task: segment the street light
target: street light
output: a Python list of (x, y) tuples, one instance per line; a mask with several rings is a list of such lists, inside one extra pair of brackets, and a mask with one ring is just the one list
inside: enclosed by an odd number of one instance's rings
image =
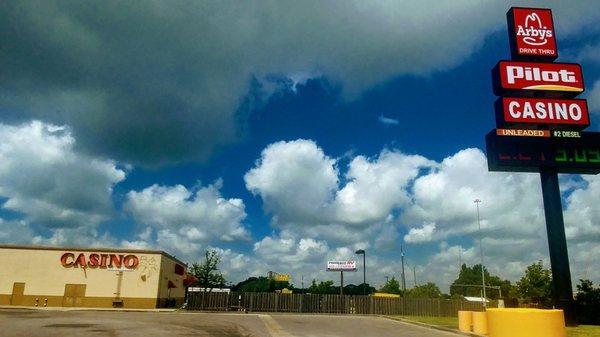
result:
[(363, 295), (366, 295), (366, 255), (365, 250), (361, 249), (358, 250), (354, 253), (358, 255), (363, 255)]
[(485, 309), (486, 307), (486, 301), (485, 303), (486, 293), (485, 283), (484, 268), (483, 252), (482, 243), (482, 237), (480, 221), (479, 207), (480, 199), (473, 200), (476, 205), (477, 211), (477, 217), (479, 236), (480, 254), (481, 262), (482, 284), (482, 304)]

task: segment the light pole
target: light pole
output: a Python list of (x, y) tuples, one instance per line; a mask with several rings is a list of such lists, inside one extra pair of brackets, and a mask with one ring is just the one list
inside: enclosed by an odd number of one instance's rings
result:
[(402, 285), (403, 295), (405, 294), (406, 290), (405, 274), (404, 263), (404, 258), (403, 245), (401, 245), (401, 257), (402, 275)]
[(366, 295), (366, 255), (365, 250), (361, 249), (358, 250), (354, 253), (358, 255), (363, 255), (363, 295)]
[(482, 284), (482, 304), (485, 309), (486, 307), (486, 301), (485, 303), (486, 293), (485, 283), (484, 266), (483, 254), (482, 241), (482, 237), (480, 221), (479, 207), (480, 199), (473, 200), (476, 205), (477, 211), (477, 218), (479, 235), (480, 255), (481, 262)]

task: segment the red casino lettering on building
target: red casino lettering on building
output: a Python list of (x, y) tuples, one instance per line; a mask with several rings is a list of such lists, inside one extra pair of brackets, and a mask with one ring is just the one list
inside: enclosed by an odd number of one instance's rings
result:
[(65, 252), (60, 259), (61, 265), (66, 268), (74, 267), (75, 268), (79, 267), (84, 268), (92, 268), (90, 269), (100, 268), (104, 269), (109, 268), (124, 269), (136, 269), (139, 264), (139, 259), (136, 255), (128, 254), (130, 255), (116, 254), (109, 254), (89, 253), (86, 259), (86, 254), (82, 253), (77, 254), (70, 252)]

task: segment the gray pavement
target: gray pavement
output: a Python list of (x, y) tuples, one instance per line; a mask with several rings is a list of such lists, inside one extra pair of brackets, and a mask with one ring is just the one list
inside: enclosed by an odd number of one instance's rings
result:
[(255, 336), (274, 337), (385, 337), (389, 336), (400, 337), (416, 336), (425, 337), (455, 337), (461, 335), (426, 328), (379, 317), (322, 315), (217, 313), (157, 312), (33, 310), (20, 309), (0, 309), (0, 336), (125, 336), (129, 337), (144, 336), (192, 336), (245, 337)]

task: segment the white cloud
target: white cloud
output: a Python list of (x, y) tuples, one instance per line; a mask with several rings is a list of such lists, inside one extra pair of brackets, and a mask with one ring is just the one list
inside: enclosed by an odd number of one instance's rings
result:
[(242, 240), (248, 240), (250, 235), (242, 223), (246, 217), (245, 207), (242, 200), (236, 198), (226, 199), (221, 196), (220, 191), (222, 183), (220, 180), (213, 184), (203, 187), (199, 187), (189, 190), (182, 185), (168, 186), (153, 185), (140, 191), (132, 191), (128, 192), (124, 208), (137, 222), (146, 227), (139, 240), (124, 243), (128, 245), (144, 245), (153, 239), (152, 233), (155, 232), (156, 245), (164, 249), (182, 254), (187, 257), (197, 257), (197, 253), (207, 248), (209, 243), (216, 241), (224, 242)]
[(378, 118), (378, 121), (383, 124), (386, 125), (397, 125), (399, 124), (399, 120), (383, 116), (384, 115), (380, 115)]
[[(407, 266), (416, 268), (418, 282), (432, 281), (438, 283), (444, 291), (457, 276), (460, 261), (471, 265), (479, 263), (479, 236), (474, 199), (481, 199), (480, 209), (485, 263), (493, 274), (515, 281), (521, 277), (527, 265), (540, 260), (549, 265), (547, 242), (539, 174), (488, 172), (485, 156), (480, 149), (464, 149), (436, 163), (419, 156), (408, 156), (396, 151), (384, 150), (375, 159), (357, 155), (345, 168), (329, 157), (312, 141), (296, 141), (276, 143), (277, 147), (267, 148), (252, 170), (252, 178), (261, 177), (260, 184), (250, 181), (253, 193), (261, 196), (265, 205), (273, 214), (273, 224), (278, 231), (255, 244), (253, 253), (261, 269), (292, 273), (296, 279), (301, 275), (323, 279), (337, 279), (320, 269), (328, 257), (356, 258), (352, 251), (364, 247), (369, 253), (369, 282), (381, 285), (384, 275), (399, 277), (400, 264), (397, 243), (399, 224), (408, 225), (408, 231), (404, 236)], [(561, 176), (561, 185), (566, 196), (565, 219), (573, 280), (586, 275), (596, 281), (600, 275), (590, 266), (590, 255), (580, 251), (593, 252), (600, 248), (600, 234), (596, 225), (600, 220), (600, 180), (595, 176)], [(293, 191), (301, 196), (317, 196), (319, 208), (304, 212), (289, 212), (286, 207), (295, 208), (293, 195), (285, 195), (285, 203), (276, 199), (285, 192), (285, 172), (293, 172)], [(322, 194), (311, 193), (312, 177), (321, 182), (324, 171), (330, 185)], [(316, 251), (306, 255), (300, 248), (301, 240), (308, 240), (306, 247), (319, 247)], [(307, 162), (312, 162), (313, 174), (296, 174), (299, 170)], [(361, 282), (357, 275), (348, 275), (348, 282)], [(412, 284), (412, 278), (407, 268), (407, 284)], [(277, 171), (282, 175), (266, 174)], [(294, 159), (297, 151), (300, 159)]]
[(593, 84), (592, 88), (586, 95), (588, 102), (589, 106), (589, 110), (593, 113), (597, 113), (600, 114), (600, 80), (598, 80)]
[(566, 228), (567, 238), (574, 241), (583, 241), (600, 242), (600, 175), (583, 175), (582, 177), (588, 186), (574, 190), (569, 196), (566, 201), (566, 209), (564, 213)]
[(434, 163), (421, 156), (407, 155), (397, 151), (384, 150), (375, 158), (357, 156), (352, 159), (344, 176), (345, 185), (339, 186), (340, 179), (336, 160), (329, 157), (311, 140), (297, 140), (295, 141), (273, 143), (264, 150), (256, 164), (245, 176), (246, 186), (253, 193), (261, 196), (266, 209), (273, 214), (273, 225), (279, 228), (295, 228), (312, 237), (320, 236), (343, 242), (354, 242), (367, 231), (371, 231), (380, 224), (389, 220), (392, 211), (410, 201), (406, 189), (412, 179), (418, 176), (421, 169), (431, 167)]
[(125, 178), (125, 172), (117, 167), (113, 161), (94, 158), (74, 151), (75, 141), (69, 129), (37, 121), (33, 121), (19, 126), (0, 125), (0, 197), (7, 198), (1, 208), (23, 214), (27, 223), (33, 223), (48, 228), (75, 227), (88, 227), (92, 228), (112, 215), (113, 207), (111, 198), (113, 186)]
[(438, 169), (415, 180), (412, 191), (413, 203), (403, 211), (403, 221), (411, 227), (420, 227), (424, 223), (434, 222), (440, 238), (446, 236), (470, 234), (477, 232), (475, 198), (483, 201), (480, 205), (482, 230), (487, 234), (500, 235), (525, 235), (531, 237), (537, 237), (536, 233), (543, 224), (543, 216), (540, 184), (538, 175), (521, 173), (512, 174), (508, 173), (488, 172), (484, 154), (479, 149), (465, 149), (443, 160)]
[(307, 140), (297, 140), (289, 142), (279, 142), (271, 144), (262, 151), (260, 160), (256, 162), (256, 167), (247, 172), (244, 177), (248, 189), (254, 194), (260, 195), (264, 202), (266, 209), (274, 214), (280, 223), (309, 221), (313, 222), (326, 221), (331, 216), (329, 207), (338, 184), (338, 173), (335, 165), (337, 160), (327, 157), (313, 141)]
[(363, 156), (357, 156), (350, 162), (346, 176), (347, 184), (336, 193), (336, 219), (349, 224), (381, 221), (385, 219), (393, 209), (407, 203), (410, 199), (407, 193), (406, 188), (413, 179), (419, 175), (421, 169), (432, 167), (435, 163), (421, 156), (415, 155), (406, 155), (397, 151), (383, 150), (377, 158), (370, 159)]
[(408, 243), (419, 243), (432, 241), (434, 232), (436, 227), (434, 223), (424, 224), (422, 228), (411, 228), (408, 233), (404, 237), (404, 241)]

